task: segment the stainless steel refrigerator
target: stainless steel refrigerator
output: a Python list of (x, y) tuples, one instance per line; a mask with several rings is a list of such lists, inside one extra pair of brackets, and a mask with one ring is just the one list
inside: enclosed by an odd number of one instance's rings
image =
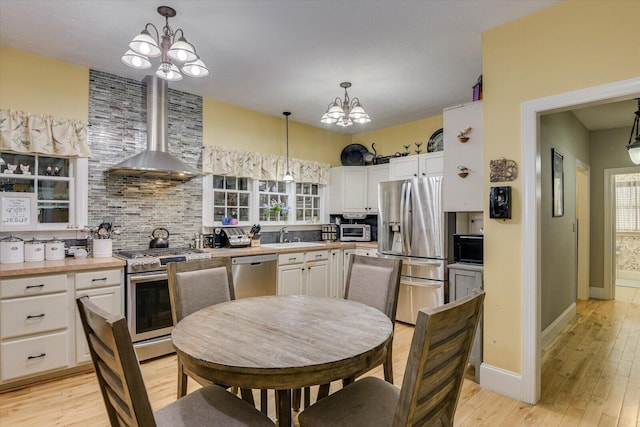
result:
[(425, 307), (434, 307), (444, 304), (444, 295), (446, 287), (446, 263), (447, 252), (446, 223), (442, 203), (442, 176), (434, 176), (407, 180), (383, 182), (379, 184), (378, 251), (380, 256), (399, 257), (403, 259), (403, 264), (396, 320), (415, 324), (418, 310)]

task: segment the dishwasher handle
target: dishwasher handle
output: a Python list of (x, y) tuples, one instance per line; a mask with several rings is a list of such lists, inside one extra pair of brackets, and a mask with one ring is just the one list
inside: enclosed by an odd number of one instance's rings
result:
[(247, 265), (245, 264), (257, 265), (264, 262), (269, 262), (277, 260), (277, 254), (265, 254), (263, 255), (255, 255), (235, 257), (231, 258), (232, 265)]

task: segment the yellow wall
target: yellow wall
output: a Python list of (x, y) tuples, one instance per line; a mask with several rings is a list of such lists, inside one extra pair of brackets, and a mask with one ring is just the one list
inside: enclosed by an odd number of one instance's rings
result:
[(353, 143), (358, 143), (363, 145), (373, 152), (371, 143), (375, 143), (375, 149), (378, 155), (386, 156), (405, 151), (404, 145), (410, 145), (409, 149), (412, 154), (415, 154), (416, 147), (414, 142), (424, 142), (420, 148), (422, 152), (426, 152), (428, 140), (433, 133), (442, 127), (443, 122), (442, 115), (435, 116), (373, 131), (354, 134), (352, 139)]
[[(482, 37), (483, 55), (484, 131), (485, 176), (489, 177), (488, 160), (503, 157), (516, 160), (521, 165), (521, 102), (640, 76), (640, 58), (637, 33), (640, 1), (580, 1), (568, 0), (529, 16), (485, 32)], [(522, 237), (521, 179), (512, 182), (513, 215), (511, 220), (501, 221), (485, 218), (485, 253), (484, 281), (486, 292), (484, 326), (484, 362), (514, 372), (521, 372), (521, 342)], [(485, 190), (491, 185), (487, 180)]]
[[(208, 98), (203, 98), (203, 145), (214, 145), (235, 148), (242, 151), (253, 151), (272, 154), (286, 155), (286, 130), (284, 116), (276, 117), (233, 106)], [(352, 141), (350, 136), (295, 122), (295, 112), (289, 117), (289, 158), (312, 160), (329, 163), (333, 166), (340, 166), (340, 154), (342, 149)]]
[(49, 114), (58, 117), (88, 121), (89, 75), (88, 68), (45, 58), (0, 46), (0, 108), (26, 111), (36, 113)]

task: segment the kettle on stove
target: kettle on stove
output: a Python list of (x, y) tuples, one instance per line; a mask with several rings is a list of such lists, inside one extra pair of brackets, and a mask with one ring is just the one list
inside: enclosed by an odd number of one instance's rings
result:
[(169, 244), (168, 240), (170, 233), (166, 228), (155, 228), (151, 234), (152, 239), (149, 244), (149, 248), (168, 248)]

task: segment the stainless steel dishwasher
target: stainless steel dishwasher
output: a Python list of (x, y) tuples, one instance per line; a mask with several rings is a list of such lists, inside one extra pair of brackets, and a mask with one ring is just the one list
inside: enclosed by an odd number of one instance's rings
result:
[(232, 267), (232, 272), (236, 299), (258, 296), (271, 295), (276, 295), (277, 265), (277, 254), (266, 254), (264, 255), (259, 255), (235, 257), (231, 257)]

